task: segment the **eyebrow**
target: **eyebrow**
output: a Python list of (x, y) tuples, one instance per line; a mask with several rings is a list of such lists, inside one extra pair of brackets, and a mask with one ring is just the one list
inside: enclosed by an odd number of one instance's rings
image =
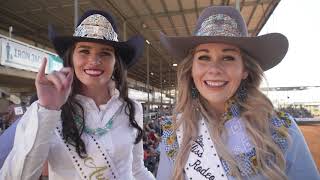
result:
[[(237, 52), (239, 51), (235, 48), (226, 48), (221, 51), (223, 52), (229, 52), (229, 51), (233, 52)], [(201, 49), (197, 50), (193, 53), (201, 52), (202, 51), (207, 53), (211, 52), (207, 49)]]
[(203, 51), (207, 53), (209, 53), (209, 50), (207, 49), (198, 49), (200, 50), (196, 50), (194, 53), (194, 54), (199, 52)]
[(228, 48), (221, 50), (224, 52), (233, 51), (234, 52), (238, 52), (238, 50), (234, 48)]
[(91, 47), (89, 46), (83, 45), (81, 45), (76, 48), (82, 48), (91, 49)]
[(106, 50), (109, 51), (114, 52), (114, 49), (110, 48), (102, 48), (102, 50)]
[[(81, 45), (77, 48), (91, 49), (93, 48), (91, 46)], [(110, 48), (105, 47), (100, 50), (105, 50), (109, 51), (114, 52), (114, 50)]]

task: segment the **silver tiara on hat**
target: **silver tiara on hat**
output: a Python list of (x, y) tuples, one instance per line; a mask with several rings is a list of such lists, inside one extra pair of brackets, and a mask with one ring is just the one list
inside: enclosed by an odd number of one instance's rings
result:
[(242, 35), (241, 34), (238, 28), (237, 23), (234, 19), (227, 15), (223, 14), (215, 14), (211, 16), (210, 16), (203, 21), (200, 28), (196, 33), (196, 36), (226, 36), (239, 37)]
[(77, 37), (81, 37), (99, 39), (114, 41), (118, 42), (117, 34), (114, 30), (110, 22), (103, 16), (99, 14), (95, 14), (89, 16), (81, 22), (81, 23), (76, 29), (73, 35), (73, 36)]

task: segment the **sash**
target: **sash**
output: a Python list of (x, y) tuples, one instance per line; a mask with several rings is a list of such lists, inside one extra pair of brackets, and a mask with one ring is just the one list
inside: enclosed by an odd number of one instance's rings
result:
[[(186, 179), (195, 180), (226, 180), (228, 179), (220, 160), (210, 136), (208, 129), (206, 124), (202, 118), (198, 125), (199, 129), (199, 134), (197, 138), (192, 145), (189, 155), (188, 159), (184, 168), (186, 174), (188, 178)], [(182, 140), (182, 132), (183, 130), (181, 126), (177, 131), (177, 139), (180, 147)]]
[(56, 133), (61, 139), (64, 143), (63, 144), (69, 155), (75, 168), (80, 176), (84, 180), (115, 180), (119, 178), (119, 176), (112, 161), (111, 157), (109, 155), (100, 144), (98, 140), (94, 137), (85, 133), (83, 133), (81, 137), (85, 145), (86, 145), (87, 157), (83, 159), (79, 157), (74, 146), (68, 144), (62, 135), (61, 124), (60, 127), (56, 127)]

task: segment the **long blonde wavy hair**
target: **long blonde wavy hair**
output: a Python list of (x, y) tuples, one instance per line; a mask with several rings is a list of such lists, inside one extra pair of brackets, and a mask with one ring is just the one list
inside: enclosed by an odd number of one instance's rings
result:
[[(259, 86), (264, 76), (263, 71), (257, 62), (245, 52), (241, 51), (241, 53), (245, 68), (249, 73), (244, 85), (247, 90), (247, 96), (246, 101), (242, 102), (235, 98), (242, 110), (241, 116), (251, 143), (255, 146), (256, 152), (256, 166), (260, 173), (268, 179), (287, 179), (285, 172), (286, 165), (284, 155), (279, 147), (273, 140), (270, 129), (270, 126), (280, 133), (284, 136), (289, 138), (288, 132), (277, 129), (271, 125), (270, 120), (275, 113), (274, 107), (269, 99), (259, 90)], [(173, 117), (175, 127), (183, 126), (183, 138), (178, 151), (175, 161), (174, 171), (172, 176), (173, 180), (182, 180), (184, 177), (183, 170), (189, 155), (192, 144), (198, 134), (198, 121), (203, 116), (209, 123), (209, 130), (218, 153), (221, 158), (228, 162), (231, 170), (230, 174), (238, 179), (242, 179), (235, 160), (228, 150), (225, 144), (222, 140), (225, 136), (226, 130), (224, 126), (225, 120), (208, 111), (208, 102), (199, 94), (199, 98), (193, 99), (191, 93), (191, 89), (194, 83), (191, 74), (192, 70), (193, 50), (189, 54), (179, 65), (177, 74), (178, 82), (178, 98)], [(272, 156), (274, 161), (269, 161)], [(179, 118), (176, 117), (179, 113)]]

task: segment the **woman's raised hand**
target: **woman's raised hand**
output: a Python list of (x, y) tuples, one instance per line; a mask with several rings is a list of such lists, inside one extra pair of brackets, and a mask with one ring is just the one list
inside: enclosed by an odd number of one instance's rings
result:
[(45, 58), (42, 63), (37, 74), (35, 82), (38, 97), (40, 105), (48, 109), (55, 110), (59, 110), (64, 103), (66, 102), (71, 91), (71, 87), (73, 80), (73, 69), (69, 67), (65, 67), (63, 68), (59, 71), (54, 71), (51, 73), (47, 75), (45, 75), (45, 70), (47, 62), (47, 59)]

